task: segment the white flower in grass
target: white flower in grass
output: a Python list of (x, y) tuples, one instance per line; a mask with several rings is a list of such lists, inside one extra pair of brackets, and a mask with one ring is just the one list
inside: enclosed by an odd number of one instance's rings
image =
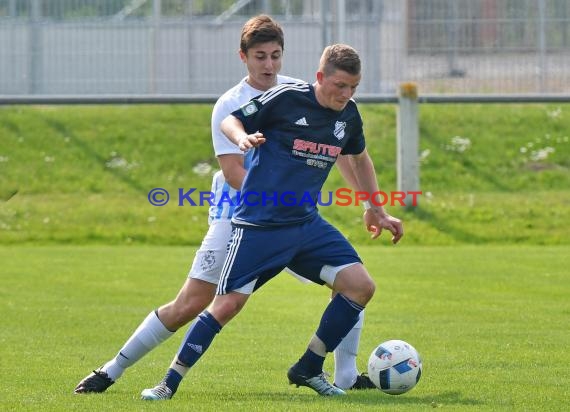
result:
[(212, 166), (208, 163), (203, 162), (195, 165), (192, 170), (196, 174), (202, 177), (207, 176), (211, 173), (212, 169)]
[(470, 149), (471, 145), (471, 141), (469, 138), (458, 136), (454, 136), (451, 140), (451, 144), (453, 148), (452, 150), (462, 153)]
[(552, 147), (546, 147), (530, 153), (531, 160), (535, 161), (539, 161), (546, 160), (550, 154), (555, 152), (555, 149)]
[(520, 149), (520, 153), (527, 153), (528, 149), (525, 147), (521, 147)]
[(557, 107), (557, 108), (551, 111), (547, 111), (547, 113), (548, 117), (552, 119), (556, 119), (561, 117), (562, 111), (561, 107)]
[(106, 167), (112, 169), (120, 169), (129, 170), (139, 166), (137, 162), (129, 162), (124, 158), (116, 154), (118, 153), (114, 152), (115, 151), (111, 152), (111, 159), (106, 162)]
[(129, 165), (128, 164), (127, 160), (121, 157), (115, 157), (110, 160), (106, 162), (106, 167), (109, 168), (113, 169), (120, 168), (125, 168)]

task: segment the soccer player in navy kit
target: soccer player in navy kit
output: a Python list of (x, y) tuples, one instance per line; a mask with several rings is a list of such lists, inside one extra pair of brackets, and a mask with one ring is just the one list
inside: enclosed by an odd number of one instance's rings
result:
[[(284, 43), (283, 33), (279, 24), (266, 14), (251, 17), (243, 26), (240, 41), (240, 57), (246, 66), (248, 75), (218, 99), (212, 113), (212, 138), (216, 155), (222, 169), (215, 174), (212, 181), (212, 191), (215, 195), (216, 206), (210, 207), (209, 220), (209, 230), (196, 254), (187, 278), (175, 299), (150, 312), (138, 326), (112, 358), (81, 380), (75, 389), (75, 393), (102, 393), (121, 378), (128, 368), (135, 364), (148, 353), (172, 336), (176, 330), (192, 320), (205, 309), (214, 297), (226, 253), (226, 246), (231, 236), (231, 220), (233, 208), (226, 203), (217, 203), (224, 194), (232, 198), (236, 197), (236, 190), (231, 186), (240, 187), (249, 163), (237, 146), (229, 141), (220, 130), (221, 121), (233, 111), (276, 84), (297, 82), (301, 80), (277, 74), (281, 67)], [(335, 352), (335, 384), (342, 388), (363, 389), (374, 386), (365, 374), (359, 374), (356, 368), (356, 357), (362, 324), (362, 317)], [(347, 179), (345, 166), (339, 162), (339, 167)]]
[[(360, 189), (371, 194), (379, 191), (372, 162), (366, 150), (360, 115), (352, 98), (361, 78), (359, 56), (351, 46), (337, 44), (326, 48), (321, 58), (316, 83), (312, 86), (305, 83), (278, 85), (246, 104), (226, 118), (221, 125), (223, 133), (243, 151), (254, 149), (251, 165), (243, 183), (242, 192), (265, 195), (265, 201), (251, 199), (238, 205), (232, 219), (234, 228), (214, 301), (192, 324), (179, 351), (176, 367), (171, 366), (162, 382), (155, 388), (142, 390), (142, 399), (168, 399), (175, 393), (183, 377), (208, 348), (216, 335), (244, 306), (252, 292), (287, 267), (316, 283), (329, 285), (336, 293), (323, 313), (321, 321), (304, 354), (288, 371), (289, 383), (308, 387), (325, 396), (345, 395), (344, 391), (328, 382), (322, 370), (326, 354), (332, 352), (356, 323), (362, 310), (374, 294), (375, 286), (355, 250), (340, 232), (319, 216), (316, 204), (318, 194), (332, 166), (340, 154), (348, 156)], [(403, 235), (403, 224), (379, 207), (368, 203), (363, 220), (376, 239), (384, 228), (392, 232), (392, 243), (397, 243)], [(288, 202), (282, 201), (286, 193)]]

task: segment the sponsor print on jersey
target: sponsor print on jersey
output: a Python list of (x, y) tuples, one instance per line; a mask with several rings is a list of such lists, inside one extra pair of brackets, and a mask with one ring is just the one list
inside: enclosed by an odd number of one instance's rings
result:
[(241, 110), (244, 116), (249, 116), (253, 114), (258, 111), (258, 110), (254, 102), (252, 101), (249, 102), (241, 106)]
[(306, 159), (306, 164), (310, 166), (325, 169), (334, 163), (341, 152), (342, 148), (337, 146), (298, 139), (295, 139), (293, 143), (292, 154), (297, 157), (301, 157)]

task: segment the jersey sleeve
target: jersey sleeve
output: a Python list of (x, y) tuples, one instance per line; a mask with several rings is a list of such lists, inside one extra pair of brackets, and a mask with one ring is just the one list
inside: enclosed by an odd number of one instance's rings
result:
[(244, 129), (246, 133), (251, 134), (256, 132), (261, 129), (263, 116), (262, 114), (264, 107), (256, 97), (250, 101), (242, 105), (239, 109), (235, 110), (232, 114), (234, 116), (242, 122)]
[(350, 125), (350, 136), (349, 140), (341, 152), (342, 155), (355, 155), (359, 154), (363, 152), (366, 146), (365, 141), (363, 130), (363, 123), (359, 112), (355, 108), (356, 112), (356, 116), (352, 121)]
[(211, 120), (211, 132), (215, 155), (218, 156), (226, 154), (239, 154), (243, 155), (243, 152), (232, 142), (224, 135), (220, 129), (221, 122), (229, 115), (236, 106), (230, 107), (231, 102), (218, 100), (213, 109)]

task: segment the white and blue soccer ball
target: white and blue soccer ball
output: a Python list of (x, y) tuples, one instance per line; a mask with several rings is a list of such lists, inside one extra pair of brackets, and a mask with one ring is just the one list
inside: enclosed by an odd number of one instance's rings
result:
[(368, 363), (368, 371), (369, 377), (378, 389), (388, 394), (397, 395), (407, 392), (413, 388), (418, 382), (422, 373), (422, 362), (420, 356), (414, 347), (405, 341), (399, 340), (390, 340), (380, 344), (371, 354)]

